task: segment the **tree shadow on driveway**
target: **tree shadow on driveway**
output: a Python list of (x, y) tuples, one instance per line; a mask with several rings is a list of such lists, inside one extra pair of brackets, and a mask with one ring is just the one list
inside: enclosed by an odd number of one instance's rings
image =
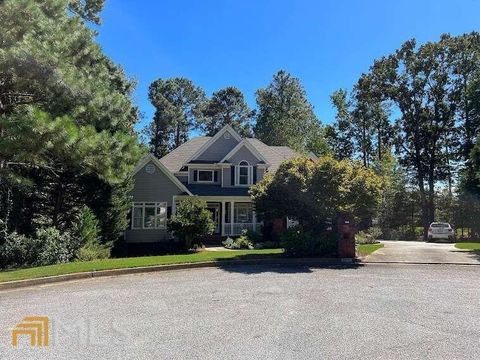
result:
[(279, 262), (265, 263), (250, 263), (246, 264), (242, 263), (231, 263), (219, 264), (218, 268), (231, 273), (240, 273), (250, 275), (264, 273), (277, 273), (284, 274), (307, 273), (311, 273), (316, 269), (344, 270), (357, 269), (364, 265), (356, 263), (350, 264), (316, 264), (310, 261), (304, 264), (298, 263), (292, 263), (277, 261)]
[(478, 262), (479, 265), (480, 263), (480, 251), (474, 250), (463, 250), (457, 249), (459, 250), (450, 250), (450, 252), (455, 253), (461, 253), (467, 255), (469, 259), (474, 260)]

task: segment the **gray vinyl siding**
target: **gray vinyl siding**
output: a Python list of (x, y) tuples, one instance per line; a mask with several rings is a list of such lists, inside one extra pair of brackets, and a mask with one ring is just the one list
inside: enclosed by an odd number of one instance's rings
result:
[[(173, 196), (184, 194), (182, 190), (157, 167), (155, 168), (155, 172), (152, 174), (147, 173), (144, 166), (134, 175), (134, 188), (132, 192), (132, 202), (166, 202), (167, 206), (171, 207)], [(149, 242), (158, 242), (167, 241), (171, 238), (167, 230), (161, 229), (130, 229), (126, 231), (126, 241), (138, 243)], [(147, 165), (153, 163), (149, 162)]]
[(255, 165), (260, 161), (249, 149), (244, 146), (242, 146), (228, 161), (233, 164), (237, 164), (243, 160), (244, 160), (248, 161), (250, 165)]
[(194, 170), (200, 171), (198, 170), (204, 170), (209, 171), (214, 169), (203, 169), (199, 168), (197, 169), (189, 167), (190, 185), (191, 184), (196, 184), (196, 183), (208, 185), (213, 184), (219, 185), (221, 182), (221, 175), (220, 170), (215, 170), (213, 171), (217, 172), (217, 181), (215, 182), (209, 183), (194, 181)]
[(170, 207), (172, 204), (172, 199), (173, 195), (179, 195), (185, 193), (181, 189), (168, 178), (160, 169), (156, 167), (156, 171), (152, 174), (146, 173), (145, 167), (139, 170), (134, 178), (135, 182), (132, 194), (134, 202), (167, 202)]
[(217, 162), (221, 160), (227, 154), (237, 145), (239, 141), (237, 140), (231, 134), (230, 139), (225, 139), (223, 135), (220, 137), (213, 143), (201, 154), (194, 160)]
[(231, 168), (229, 167), (227, 167), (222, 169), (223, 173), (223, 182), (222, 186), (225, 187), (231, 187)]

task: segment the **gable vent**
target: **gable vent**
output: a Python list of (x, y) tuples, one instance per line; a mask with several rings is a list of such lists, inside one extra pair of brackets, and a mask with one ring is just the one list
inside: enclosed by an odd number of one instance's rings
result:
[(146, 173), (151, 174), (155, 173), (155, 165), (150, 163), (151, 164), (146, 165), (145, 168)]

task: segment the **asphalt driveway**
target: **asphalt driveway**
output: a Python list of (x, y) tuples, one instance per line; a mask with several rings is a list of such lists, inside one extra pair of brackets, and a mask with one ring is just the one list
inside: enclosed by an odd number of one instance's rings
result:
[(466, 264), (480, 264), (480, 256), (478, 253), (466, 251), (455, 248), (454, 244), (448, 243), (432, 243), (412, 241), (382, 241), (384, 247), (376, 251), (363, 260), (367, 262), (401, 262), (424, 263)]
[[(92, 279), (25, 289), (0, 292), (0, 359), (220, 359), (442, 359), (480, 359), (480, 285), (479, 268), (475, 266), (369, 264), (357, 267), (331, 268), (245, 266), (177, 271)], [(18, 348), (12, 348), (10, 330), (26, 315), (47, 315), (50, 319), (50, 346), (43, 348), (29, 348), (27, 338), (22, 338)]]

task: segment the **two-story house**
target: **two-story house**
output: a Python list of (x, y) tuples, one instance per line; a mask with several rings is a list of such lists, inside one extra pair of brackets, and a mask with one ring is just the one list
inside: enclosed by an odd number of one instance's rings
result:
[(300, 155), (287, 146), (269, 146), (254, 138), (243, 138), (228, 124), (212, 137), (199, 137), (191, 139), (160, 159), (148, 154), (140, 161), (134, 172), (133, 200), (130, 229), (126, 231), (126, 241), (130, 243), (146, 243), (168, 241), (171, 237), (166, 228), (166, 220), (175, 210), (175, 206), (180, 200), (190, 196), (198, 196), (206, 201), (216, 226), (214, 234), (218, 236), (231, 236), (240, 235), (244, 229), (259, 231), (260, 227), (248, 193), (249, 187), (262, 179), (267, 172), (274, 172), (283, 161)]

